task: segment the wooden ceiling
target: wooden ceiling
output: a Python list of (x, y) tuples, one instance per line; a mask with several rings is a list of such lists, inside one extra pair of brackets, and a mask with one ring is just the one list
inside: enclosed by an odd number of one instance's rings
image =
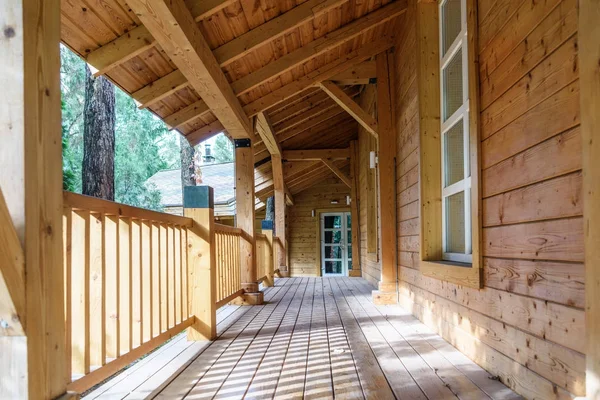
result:
[[(305, 149), (344, 148), (357, 134), (357, 120), (318, 86), (324, 80), (334, 81), (351, 98), (358, 96), (362, 88), (375, 74), (374, 62), (368, 60), (392, 46), (396, 18), (406, 10), (406, 0), (226, 0), (61, 0), (62, 41), (96, 69), (133, 97), (143, 108), (147, 108), (195, 144), (223, 130), (235, 138), (252, 137), (258, 164), (269, 157), (269, 152), (260, 137), (254, 135), (252, 117), (262, 112), (270, 120), (281, 149)], [(292, 194), (306, 183), (295, 176), (285, 177)], [(330, 176), (331, 170), (321, 163), (310, 173)], [(310, 164), (315, 162), (300, 162), (295, 170)], [(344, 167), (348, 162), (338, 160), (339, 166)]]

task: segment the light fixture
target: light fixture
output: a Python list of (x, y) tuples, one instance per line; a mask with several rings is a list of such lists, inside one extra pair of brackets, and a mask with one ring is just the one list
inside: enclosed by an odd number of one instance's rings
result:
[(329, 203), (334, 204), (339, 204), (339, 201), (337, 200), (331, 200), (331, 202)]
[(315, 209), (311, 210), (311, 216), (314, 217), (315, 217), (315, 210), (313, 210)]
[(346, 197), (346, 204), (349, 205), (351, 204), (351, 198), (348, 194)]
[(378, 158), (375, 151), (371, 151), (369, 154), (369, 157), (370, 169), (375, 169), (378, 162)]

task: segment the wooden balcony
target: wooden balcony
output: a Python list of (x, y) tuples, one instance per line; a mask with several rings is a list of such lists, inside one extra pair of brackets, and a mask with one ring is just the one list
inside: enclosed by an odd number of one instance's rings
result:
[(410, 312), (397, 306), (374, 306), (371, 297), (372, 286), (363, 278), (285, 278), (276, 280), (275, 286), (265, 289), (265, 305), (247, 307), (228, 305), (218, 310), (218, 338), (212, 342), (188, 342), (184, 334), (178, 335), (159, 349), (85, 395), (84, 399), (138, 399), (143, 398), (188, 399), (345, 398), (390, 399), (399, 398), (422, 399), (516, 399), (520, 397), (479, 367), (412, 316)]

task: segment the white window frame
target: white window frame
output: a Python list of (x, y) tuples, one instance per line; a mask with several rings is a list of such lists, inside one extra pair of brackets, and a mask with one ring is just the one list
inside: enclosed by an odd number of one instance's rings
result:
[[(472, 263), (471, 184), (470, 147), (469, 122), (469, 74), (467, 24), (467, 11), (466, 0), (461, 0), (461, 31), (444, 55), (443, 7), (448, 0), (442, 0), (439, 4), (439, 23), (440, 85), (441, 135), (441, 153), (442, 217), (442, 230), (443, 260), (465, 263)], [(465, 253), (455, 253), (447, 252), (447, 236), (446, 201), (448, 197), (461, 192), (466, 196), (464, 200), (465, 208), (464, 213), (465, 219), (464, 223), (465, 229)], [(445, 160), (446, 135), (461, 119), (463, 126), (463, 141), (464, 178), (447, 187), (444, 186), (446, 177)], [(445, 121), (443, 120), (445, 115), (444, 102), (445, 93), (444, 88), (444, 71), (458, 51), (462, 51), (462, 80), (463, 104)]]

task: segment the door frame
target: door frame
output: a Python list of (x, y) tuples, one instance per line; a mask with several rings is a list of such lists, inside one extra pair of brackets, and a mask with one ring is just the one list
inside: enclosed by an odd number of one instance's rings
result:
[[(315, 209), (316, 225), (316, 248), (317, 256), (316, 258), (317, 262), (317, 266), (318, 276), (323, 277), (321, 265), (322, 267), (321, 241), (321, 214), (325, 213), (329, 213), (346, 212), (351, 213), (351, 207), (337, 207), (335, 208), (329, 208)], [(353, 225), (356, 221), (352, 221)]]

